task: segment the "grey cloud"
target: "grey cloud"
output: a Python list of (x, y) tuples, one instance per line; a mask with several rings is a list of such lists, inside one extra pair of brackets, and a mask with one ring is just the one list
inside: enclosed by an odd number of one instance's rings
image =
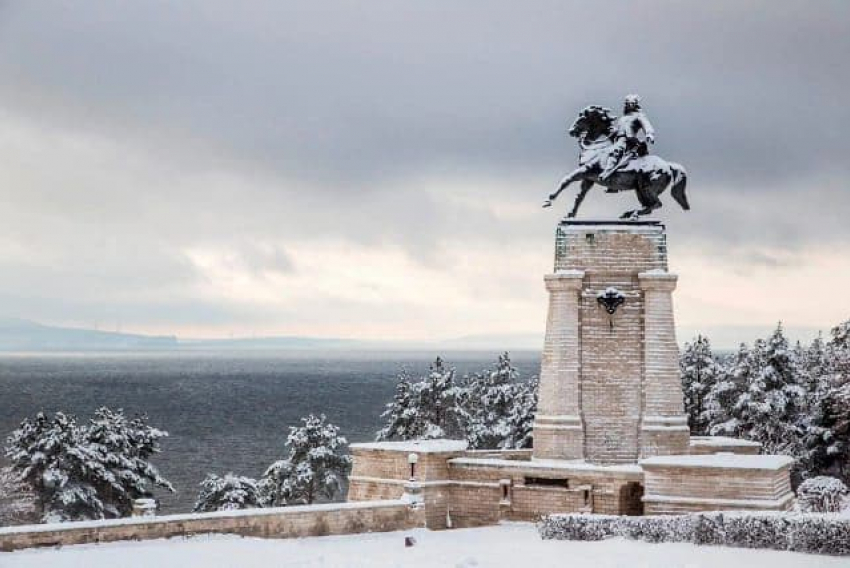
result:
[[(850, 177), (850, 107), (845, 101), (850, 85), (850, 4), (843, 1), (682, 3), (644, 0), (629, 3), (541, 2), (318, 3), (195, 1), (175, 3), (5, 3), (0, 9), (0, 112), (45, 131), (47, 146), (25, 154), (21, 166), (55, 171), (55, 176), (37, 175), (25, 186), (0, 179), (2, 235), (31, 251), (25, 264), (6, 264), (3, 271), (17, 274), (0, 285), (7, 309), (36, 287), (44, 301), (75, 295), (79, 315), (95, 308), (91, 290), (140, 318), (142, 311), (168, 319), (168, 310), (149, 309), (146, 298), (160, 293), (183, 297), (200, 276), (183, 255), (185, 248), (218, 246), (233, 251), (233, 262), (251, 273), (298, 271), (286, 249), (300, 241), (332, 236), (369, 246), (399, 245), (414, 259), (439, 267), (444, 250), (470, 243), (548, 245), (556, 213), (539, 211), (539, 201), (576, 161), (575, 143), (565, 136), (566, 127), (583, 104), (600, 103), (616, 108), (625, 92), (639, 91), (659, 133), (656, 152), (689, 168), (692, 212), (682, 213), (667, 195), (663, 216), (677, 236), (670, 253), (686, 249), (778, 266), (808, 246), (846, 247), (850, 239), (850, 195), (842, 181)], [(587, 200), (586, 216), (604, 215), (630, 207), (634, 196), (607, 196), (597, 189)], [(84, 161), (57, 164), (53, 153), (74, 155), (89, 137), (106, 145)], [(481, 188), (476, 201), (457, 199), (441, 179)], [(488, 207), (491, 200), (516, 202), (517, 220), (506, 221)], [(236, 310), (220, 313), (220, 319), (261, 317)], [(195, 305), (185, 311), (189, 320), (208, 308)], [(70, 140), (57, 151), (53, 131)], [(136, 297), (138, 311), (120, 303)], [(9, 163), (0, 155), (0, 176)], [(567, 208), (572, 191), (557, 206)]]
[(638, 2), (602, 8), (582, 3), (538, 3), (520, 8), (511, 3), (348, 4), (255, 3), (249, 6), (214, 2), (188, 2), (166, 10), (149, 3), (126, 5), (7, 5), (0, 54), (0, 69), (7, 78), (1, 92), (14, 104), (82, 125), (162, 131), (152, 135), (201, 139), (235, 158), (338, 186), (353, 178), (371, 180), (442, 165), (497, 170), (551, 168), (573, 156), (563, 126), (581, 105), (596, 101), (616, 107), (624, 90), (641, 91), (661, 130), (658, 151), (692, 166), (705, 181), (751, 181), (804, 175), (806, 169), (845, 168), (837, 158), (850, 150), (844, 130), (850, 115), (842, 96), (850, 81), (848, 18), (846, 3), (770, 2), (721, 2), (694, 6), (663, 2)]

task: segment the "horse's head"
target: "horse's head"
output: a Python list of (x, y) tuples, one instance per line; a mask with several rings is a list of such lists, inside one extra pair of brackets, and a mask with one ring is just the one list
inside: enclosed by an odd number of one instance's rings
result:
[(582, 138), (593, 140), (602, 135), (610, 135), (613, 129), (613, 124), (616, 118), (609, 109), (600, 106), (592, 105), (585, 108), (581, 111), (571, 127), (568, 134), (573, 137)]

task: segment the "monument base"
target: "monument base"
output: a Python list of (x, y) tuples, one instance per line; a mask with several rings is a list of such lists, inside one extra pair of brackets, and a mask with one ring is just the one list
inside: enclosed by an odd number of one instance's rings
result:
[[(710, 510), (784, 510), (793, 500), (789, 478), (790, 457), (753, 455), (759, 444), (727, 438), (695, 437), (684, 455), (658, 456), (632, 464), (600, 465), (580, 460), (546, 459), (531, 455), (532, 450), (465, 450), (465, 442), (445, 440), (351, 444), (354, 466), (349, 480), (348, 501), (363, 501), (408, 498), (415, 493), (417, 506), (423, 507), (427, 528), (436, 529), (482, 526), (506, 521), (534, 521), (542, 515), (558, 513), (589, 513), (615, 515), (665, 514)], [(410, 453), (417, 454), (414, 481), (410, 479)]]
[(657, 221), (563, 221), (556, 230), (555, 272), (543, 278), (550, 297), (541, 367), (538, 417), (534, 425), (534, 457), (540, 459), (583, 459), (596, 464), (628, 464), (650, 456), (688, 453), (689, 432), (682, 400), (672, 302), (677, 276), (668, 272), (665, 227)]

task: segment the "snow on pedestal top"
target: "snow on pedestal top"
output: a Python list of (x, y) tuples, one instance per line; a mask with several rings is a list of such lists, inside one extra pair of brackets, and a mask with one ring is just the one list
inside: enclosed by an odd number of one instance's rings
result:
[(719, 454), (695, 455), (677, 455), (659, 456), (641, 460), (638, 464), (643, 467), (650, 466), (671, 466), (687, 468), (734, 468), (758, 470), (775, 470), (792, 464), (794, 460), (790, 457), (781, 455), (747, 455), (727, 453), (717, 453)]

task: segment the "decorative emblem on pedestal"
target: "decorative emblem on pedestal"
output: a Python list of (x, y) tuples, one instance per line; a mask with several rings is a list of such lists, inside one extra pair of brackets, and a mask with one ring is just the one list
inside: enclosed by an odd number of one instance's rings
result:
[(625, 296), (621, 291), (614, 287), (608, 287), (603, 291), (599, 292), (596, 297), (599, 304), (603, 306), (608, 314), (612, 315), (616, 312), (617, 308), (625, 302)]
[(650, 154), (650, 148), (655, 139), (655, 131), (641, 107), (640, 98), (636, 95), (629, 95), (625, 98), (622, 116), (616, 117), (609, 109), (595, 105), (588, 106), (581, 111), (569, 131), (570, 136), (577, 138), (580, 149), (579, 167), (563, 177), (557, 190), (549, 195), (542, 207), (549, 207), (562, 191), (574, 182), (581, 181), (580, 189), (571, 210), (566, 217), (574, 218), (588, 191), (596, 184), (603, 186), (608, 193), (635, 190), (642, 208), (627, 211), (621, 215), (621, 219), (633, 219), (649, 214), (662, 206), (659, 196), (668, 188), (678, 204), (686, 211), (690, 208), (685, 192), (687, 177), (685, 169), (680, 165)]

